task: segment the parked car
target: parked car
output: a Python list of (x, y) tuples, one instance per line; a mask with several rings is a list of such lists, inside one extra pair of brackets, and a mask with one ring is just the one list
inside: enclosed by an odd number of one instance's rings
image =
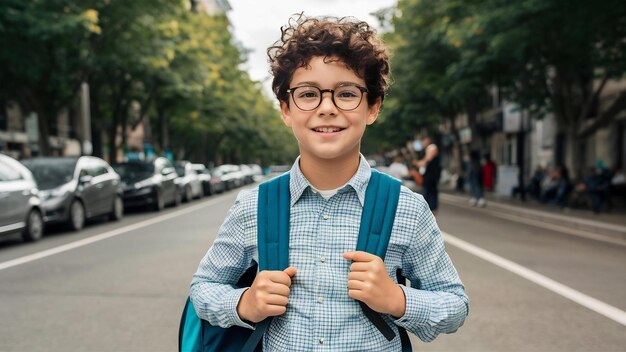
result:
[(16, 160), (3, 154), (0, 154), (0, 236), (20, 232), (24, 241), (36, 241), (42, 237), (44, 230), (44, 213), (36, 183), (30, 171)]
[(253, 177), (254, 182), (259, 182), (263, 180), (264, 178), (263, 174), (263, 170), (260, 165), (256, 164), (250, 164), (248, 165), (252, 171)]
[(211, 179), (212, 189), (213, 189), (215, 193), (221, 193), (225, 191), (226, 190), (226, 186), (225, 182), (221, 179), (221, 177), (216, 174), (212, 171), (209, 171), (211, 175)]
[(220, 177), (225, 184), (225, 189), (230, 190), (242, 186), (244, 183), (244, 176), (237, 165), (228, 164), (224, 164), (219, 166), (214, 169), (214, 174)]
[(253, 171), (249, 166), (245, 164), (241, 164), (240, 166), (239, 164), (239, 169), (242, 175), (244, 185), (246, 185), (254, 182), (253, 175), (254, 177)]
[(80, 157), (46, 157), (20, 160), (32, 173), (40, 190), (40, 195), (45, 213), (44, 219), (46, 223), (62, 223), (68, 225), (71, 229), (76, 231), (83, 228), (87, 219), (102, 215), (108, 215), (110, 220), (120, 220), (123, 216), (123, 203), (120, 177), (106, 161), (96, 157), (84, 156)]
[(224, 185), (222, 181), (219, 177), (213, 177), (208, 169), (205, 165), (201, 164), (192, 164), (192, 168), (196, 173), (201, 181), (202, 185), (203, 193), (206, 196), (222, 192), (224, 189)]
[(176, 172), (178, 176), (176, 180), (178, 186), (183, 195), (183, 201), (188, 202), (195, 198), (201, 198), (203, 194), (202, 183), (195, 171), (193, 170), (192, 163), (188, 161), (183, 160), (181, 161), (176, 161), (175, 166)]
[(171, 162), (167, 158), (159, 157), (149, 161), (132, 161), (114, 164), (112, 166), (121, 178), (124, 203), (125, 208), (144, 206), (148, 206), (156, 211), (160, 211), (167, 205), (177, 206), (181, 201), (182, 196), (175, 181), (178, 176)]

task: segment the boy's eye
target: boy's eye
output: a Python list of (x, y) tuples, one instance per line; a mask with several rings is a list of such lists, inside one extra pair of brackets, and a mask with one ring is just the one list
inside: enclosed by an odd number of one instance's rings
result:
[(308, 99), (317, 98), (319, 97), (319, 91), (314, 89), (298, 89), (297, 93), (297, 97), (300, 98)]
[(347, 99), (358, 98), (360, 94), (360, 92), (357, 88), (351, 87), (345, 87), (335, 91), (335, 97), (338, 98), (343, 99)]

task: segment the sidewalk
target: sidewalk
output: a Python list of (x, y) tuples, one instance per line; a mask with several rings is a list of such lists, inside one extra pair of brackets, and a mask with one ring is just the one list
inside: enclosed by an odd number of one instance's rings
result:
[[(556, 206), (538, 202), (533, 199), (529, 199), (525, 202), (518, 199), (496, 195), (490, 192), (486, 192), (487, 207), (483, 209), (516, 218), (520, 221), (526, 219), (540, 221), (544, 223), (562, 227), (566, 227), (576, 231), (583, 231), (589, 233), (591, 238), (595, 235), (610, 237), (626, 245), (626, 212), (622, 209), (609, 213), (594, 214), (591, 210), (560, 208)], [(442, 202), (470, 208), (468, 201), (470, 197), (469, 193), (459, 193), (449, 188), (443, 187), (440, 191), (440, 198)]]

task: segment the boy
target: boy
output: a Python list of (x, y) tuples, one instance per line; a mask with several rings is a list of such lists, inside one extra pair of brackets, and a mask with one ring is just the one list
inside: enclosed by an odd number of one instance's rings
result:
[[(360, 142), (366, 127), (376, 120), (388, 83), (388, 56), (381, 42), (366, 23), (340, 19), (301, 19), (282, 29), (282, 40), (268, 50), (273, 74), (273, 89), (279, 99), (283, 122), (291, 128), (299, 144), (300, 154), (290, 172), (291, 205), (289, 251), (290, 267), (283, 271), (261, 271), (250, 288), (236, 289), (232, 286), (257, 257), (256, 218), (258, 189), (241, 192), (228, 214), (213, 245), (202, 260), (192, 282), (190, 295), (199, 317), (222, 327), (236, 325), (253, 329), (255, 324), (271, 316), (275, 316), (263, 339), (263, 349), (267, 351), (307, 351), (311, 350), (346, 351), (397, 351), (402, 348), (396, 326), (402, 326), (425, 341), (432, 341), (440, 332), (453, 333), (463, 322), (467, 314), (468, 300), (456, 271), (445, 251), (441, 234), (431, 213), (422, 197), (403, 187), (401, 193), (385, 261), (372, 254), (355, 251), (365, 193), (371, 171), (360, 151)], [(364, 315), (358, 300), (381, 314), (397, 335), (389, 342)], [(395, 272), (399, 267), (414, 287), (406, 287), (396, 284)]]

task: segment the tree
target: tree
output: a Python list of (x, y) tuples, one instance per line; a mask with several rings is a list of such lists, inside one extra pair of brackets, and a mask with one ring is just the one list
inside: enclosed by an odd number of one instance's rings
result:
[(0, 47), (4, 48), (0, 53), (0, 98), (17, 101), (24, 112), (35, 112), (38, 118), (39, 142), (39, 152), (43, 155), (50, 155), (49, 132), (59, 111), (70, 104), (74, 100), (81, 82), (85, 80), (87, 75), (86, 60), (89, 55), (88, 42), (91, 35), (97, 35), (100, 31), (97, 12), (88, 7), (78, 5), (72, 2), (59, 0), (35, 1), (1, 0), (0, 5)]
[[(528, 0), (512, 2), (497, 0), (463, 1), (450, 1), (449, 7), (467, 7), (468, 16), (456, 19), (451, 25), (462, 54), (463, 62), (483, 62), (483, 72), (497, 72), (496, 80), (508, 99), (517, 102), (530, 111), (533, 117), (540, 118), (550, 111), (555, 114), (558, 132), (569, 147), (567, 154), (573, 159), (572, 165), (578, 167), (577, 154), (573, 148), (576, 140), (584, 139), (613, 121), (618, 114), (626, 108), (626, 91), (619, 93), (606, 108), (600, 109), (599, 100), (608, 81), (623, 79), (626, 69), (626, 4), (622, 1), (612, 0), (596, 3), (580, 0)], [(557, 162), (562, 161), (564, 155), (557, 155)]]
[[(383, 116), (393, 127), (402, 131), (433, 122), (437, 123), (442, 117), (465, 113), (470, 117), (485, 106), (487, 89), (496, 86), (506, 99), (518, 103), (530, 112), (532, 117), (541, 118), (547, 113), (554, 113), (559, 134), (569, 147), (567, 154), (573, 159), (572, 165), (578, 166), (573, 148), (575, 141), (586, 138), (602, 127), (609, 125), (626, 107), (626, 91), (621, 91), (603, 107), (598, 103), (608, 81), (623, 79), (626, 68), (626, 3), (616, 0), (594, 3), (581, 0), (524, 0), (520, 1), (488, 0), (400, 0), (396, 14), (393, 19), (394, 29), (388, 36), (394, 55), (392, 68), (397, 81), (390, 92), (388, 108)], [(557, 154), (557, 162), (564, 157)]]
[(467, 113), (471, 127), (478, 112), (488, 104), (487, 88), (492, 77), (486, 75), (473, 64), (463, 63), (463, 55), (458, 42), (452, 40), (451, 24), (456, 18), (463, 17), (466, 12), (462, 7), (452, 8), (442, 1), (400, 1), (392, 21), (394, 31), (386, 34), (385, 40), (392, 52), (392, 70), (394, 81), (381, 116), (381, 123), (373, 127), (372, 132), (378, 145), (381, 139), (394, 141), (400, 146), (410, 139), (416, 131), (423, 129), (436, 129), (443, 121), (449, 121), (455, 133), (455, 117), (461, 113)]

